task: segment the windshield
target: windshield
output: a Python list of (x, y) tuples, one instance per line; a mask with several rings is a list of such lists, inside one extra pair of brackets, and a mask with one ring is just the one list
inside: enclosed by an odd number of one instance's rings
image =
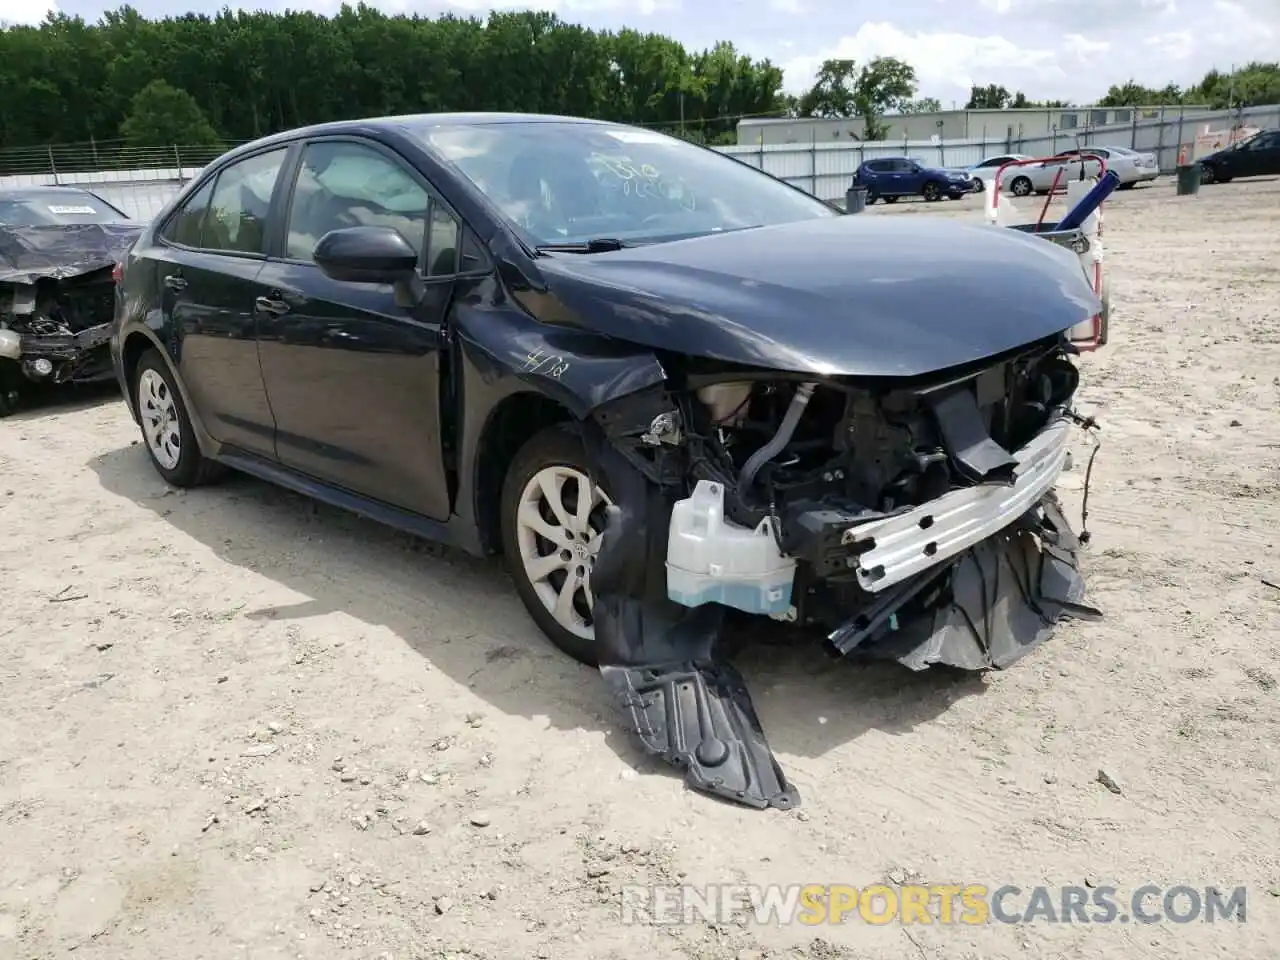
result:
[(5, 194), (0, 192), (0, 225), (17, 227), (112, 223), (129, 219), (123, 213), (95, 196), (81, 191), (63, 190), (47, 190)]
[(628, 127), (572, 121), (540, 121), (466, 125), (420, 126), (409, 131), (455, 165), (539, 246), (582, 242), (602, 238), (631, 242), (646, 242), (840, 215), (833, 208), (726, 156), (665, 135)]

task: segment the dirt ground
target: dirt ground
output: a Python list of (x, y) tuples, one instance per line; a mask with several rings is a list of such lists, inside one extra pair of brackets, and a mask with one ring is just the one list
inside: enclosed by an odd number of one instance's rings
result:
[[(624, 733), (599, 677), (559, 656), (538, 634), (497, 566), (424, 544), (246, 478), (187, 494), (165, 488), (118, 399), (62, 405), (0, 422), (0, 958), (489, 958), (822, 958), (990, 960), (1001, 958), (1280, 957), (1280, 363), (1280, 182), (1207, 187), (1197, 198), (1175, 198), (1171, 183), (1116, 195), (1107, 208), (1106, 237), (1115, 295), (1112, 345), (1084, 361), (1083, 409), (1100, 417), (1104, 446), (1094, 466), (1086, 570), (1103, 622), (1071, 624), (1009, 672), (975, 679), (831, 662), (816, 650), (751, 649), (741, 662), (772, 744), (804, 798), (800, 811), (757, 813), (687, 792), (678, 775), (643, 758)], [(1247, 923), (900, 925), (622, 924), (617, 891), (628, 883), (901, 883), (911, 877), (935, 884), (1116, 885), (1124, 896), (1143, 884), (1248, 887)], [(978, 201), (876, 206), (867, 215), (980, 216)], [(1061, 485), (1071, 516), (1078, 520), (1084, 456)]]

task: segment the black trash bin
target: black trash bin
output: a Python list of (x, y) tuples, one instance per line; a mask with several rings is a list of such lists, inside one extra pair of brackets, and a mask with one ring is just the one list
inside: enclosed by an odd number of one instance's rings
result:
[(865, 210), (867, 189), (865, 186), (854, 184), (846, 192), (846, 214), (853, 214), (859, 213)]
[(1198, 194), (1202, 176), (1200, 164), (1181, 164), (1177, 169), (1176, 195), (1181, 196)]

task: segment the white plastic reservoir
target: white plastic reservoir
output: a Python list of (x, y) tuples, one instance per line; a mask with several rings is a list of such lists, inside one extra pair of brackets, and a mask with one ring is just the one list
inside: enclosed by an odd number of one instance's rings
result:
[(782, 615), (790, 609), (796, 562), (780, 553), (769, 518), (764, 519), (754, 531), (724, 519), (723, 485), (703, 479), (696, 486), (691, 497), (675, 502), (671, 516), (666, 566), (668, 595), (672, 601), (691, 607), (714, 602), (755, 614)]

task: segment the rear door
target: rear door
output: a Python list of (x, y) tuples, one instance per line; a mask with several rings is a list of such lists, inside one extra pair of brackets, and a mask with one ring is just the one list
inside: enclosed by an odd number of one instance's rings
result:
[[(418, 171), (382, 144), (361, 138), (337, 137), (308, 140), (299, 155), (280, 234), (273, 239), (273, 254), (262, 271), (258, 323), (263, 376), (277, 426), (276, 449), (280, 462), (319, 480), (434, 519), (446, 519), (451, 509), (444, 468), (441, 429), (441, 376), (446, 318), (458, 269), (462, 224)], [(419, 250), (419, 271), (426, 294), (420, 303), (406, 304), (392, 286), (340, 282), (327, 277), (311, 259), (316, 243), (330, 230), (359, 225), (391, 226)]]
[(233, 162), (207, 181), (173, 214), (158, 235), (154, 251), (161, 308), (174, 333), (179, 373), (207, 430), (216, 440), (265, 456), (273, 456), (275, 426), (261, 376), (253, 310), (257, 278), (265, 262), (266, 232), (272, 200), (289, 148), (282, 145)]

